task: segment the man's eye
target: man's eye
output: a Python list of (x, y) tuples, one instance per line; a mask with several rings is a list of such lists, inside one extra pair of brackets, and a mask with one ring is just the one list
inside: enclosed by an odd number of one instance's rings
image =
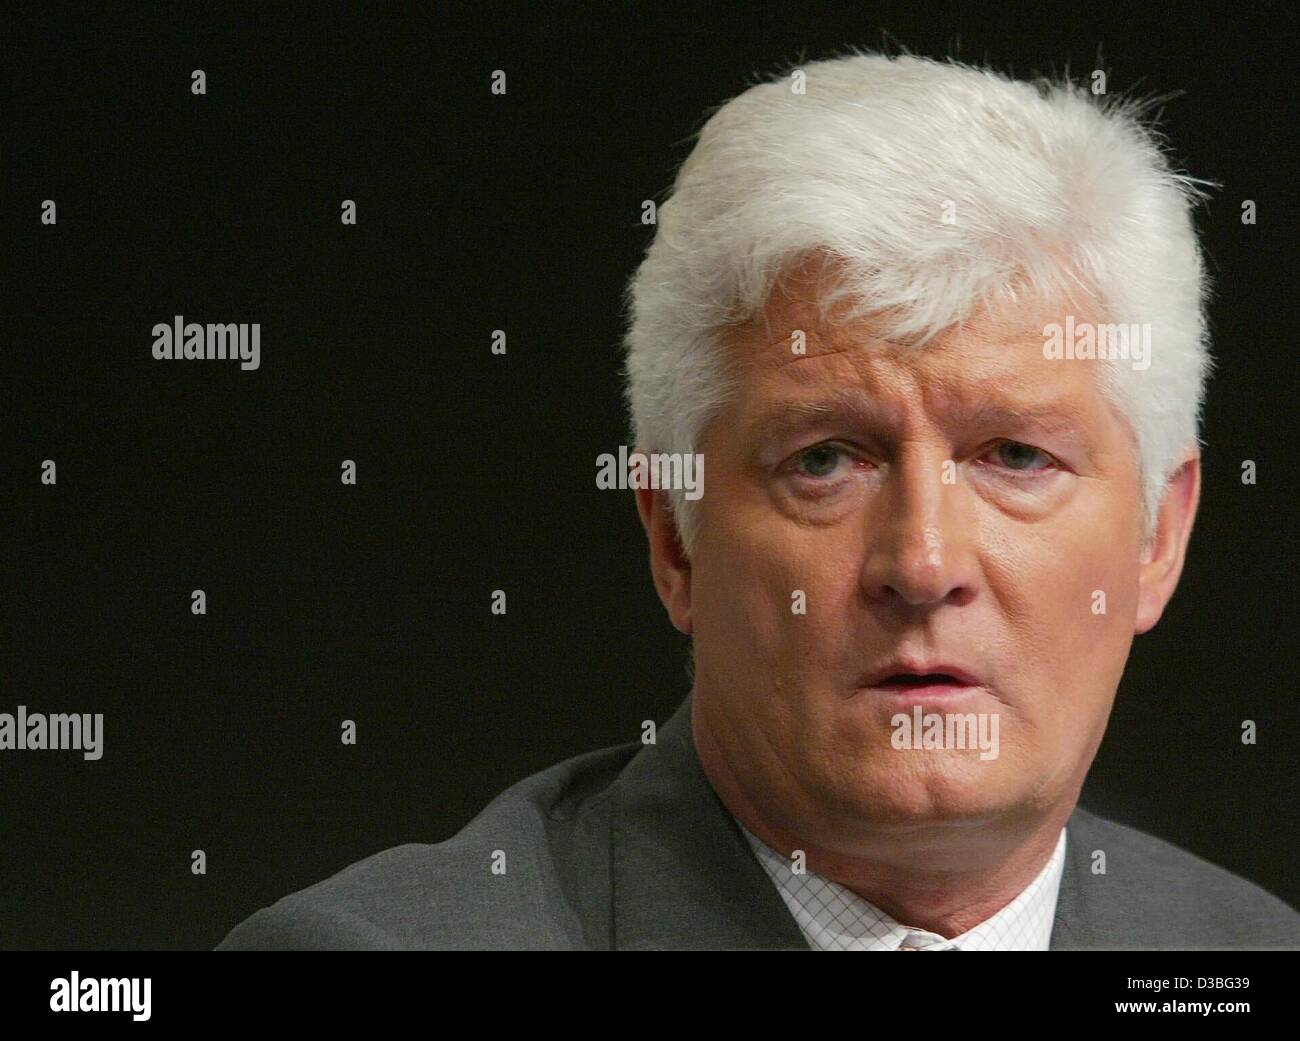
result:
[(998, 463), (1008, 469), (1024, 472), (1033, 472), (1049, 468), (1054, 462), (1054, 458), (1042, 450), (1030, 445), (1013, 441), (1005, 441), (998, 444), (992, 451)]
[(811, 477), (825, 477), (834, 473), (837, 463), (843, 454), (842, 450), (833, 445), (823, 444), (806, 449), (798, 456), (798, 468), (801, 473)]

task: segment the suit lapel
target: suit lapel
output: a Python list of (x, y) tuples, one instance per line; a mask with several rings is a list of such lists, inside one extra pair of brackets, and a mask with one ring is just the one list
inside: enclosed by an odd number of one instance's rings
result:
[(1092, 875), (1092, 858), (1094, 850), (1106, 848), (1107, 843), (1096, 833), (1095, 817), (1077, 805), (1066, 825), (1067, 850), (1049, 950), (1085, 950), (1108, 949), (1141, 944), (1140, 924), (1150, 912), (1144, 901), (1125, 899), (1129, 890), (1120, 883), (1107, 884), (1106, 877)]
[(1083, 897), (1080, 881), (1080, 866), (1078, 861), (1081, 851), (1081, 840), (1075, 828), (1075, 817), (1073, 814), (1066, 824), (1066, 851), (1049, 945), (1049, 951), (1079, 949), (1081, 932), (1085, 926), (1080, 913), (1080, 903)]
[(703, 772), (696, 754), (691, 729), (691, 699), (690, 695), (658, 732), (656, 745), (643, 747), (612, 788), (612, 810), (613, 946), (619, 949), (809, 949), (792, 915)]

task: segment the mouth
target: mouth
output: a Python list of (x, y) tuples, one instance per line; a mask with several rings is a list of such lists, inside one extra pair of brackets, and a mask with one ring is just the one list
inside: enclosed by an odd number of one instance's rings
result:
[(947, 664), (941, 664), (913, 667), (894, 664), (867, 677), (859, 688), (878, 693), (903, 697), (916, 696), (928, 697), (954, 695), (974, 690), (982, 686), (978, 678), (967, 670)]

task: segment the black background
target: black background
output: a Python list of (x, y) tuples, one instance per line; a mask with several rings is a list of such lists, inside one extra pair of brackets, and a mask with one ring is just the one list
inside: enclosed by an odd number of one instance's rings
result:
[[(1138, 640), (1083, 801), (1090, 809), (1156, 833), (1300, 903), (1294, 860), (1296, 813), (1294, 294), (1289, 250), (1295, 203), (1281, 148), (1293, 132), (1292, 15), (1272, 3), (1209, 19), (1202, 5), (1155, 6), (1112, 18), (1088, 6), (587, 4), (583, 5), (219, 5), (38, 6), (11, 22), (3, 60), (4, 254), (3, 493), (14, 514), (5, 524), (0, 711), (104, 712), (105, 757), (15, 751), (0, 755), (0, 946), (209, 948), (251, 911), (388, 845), (447, 839), (508, 784), (574, 753), (638, 738), (642, 719), (664, 719), (687, 692), (686, 649), (654, 595), (632, 497), (595, 489), (595, 457), (627, 440), (619, 381), (622, 290), (650, 239), (640, 204), (662, 198), (706, 111), (769, 72), (890, 39), (921, 55), (953, 55), (1020, 74), (1106, 67), (1110, 91), (1187, 92), (1163, 107), (1175, 158), (1189, 173), (1223, 183), (1196, 216), (1217, 286), (1211, 317), (1218, 366), (1206, 407), (1203, 501), (1182, 584), (1158, 629)], [(261, 322), (262, 364), (153, 361), (151, 327), (178, 314), (191, 321)], [(340, 460), (357, 460), (358, 486), (339, 483)], [(340, 720), (357, 720), (359, 745), (340, 744)], [(1258, 721), (1259, 745), (1241, 745), (1241, 720)], [(1257, 461), (1259, 485), (1240, 484), (1241, 460)], [(507, 330), (508, 354), (489, 353), (492, 329)], [(42, 199), (57, 201), (57, 226), (39, 223)], [(341, 200), (357, 201), (358, 225), (340, 224)], [(508, 95), (489, 93), (492, 69), (508, 73)], [(38, 482), (45, 458), (58, 463), (57, 487)], [(207, 591), (208, 615), (191, 615), (190, 592)], [(1240, 223), (1241, 200), (1257, 201), (1258, 225)], [(488, 611), (495, 588), (508, 592), (508, 615)], [(206, 70), (207, 95), (190, 93), (191, 70)], [(193, 849), (207, 852), (207, 875), (190, 873)]]

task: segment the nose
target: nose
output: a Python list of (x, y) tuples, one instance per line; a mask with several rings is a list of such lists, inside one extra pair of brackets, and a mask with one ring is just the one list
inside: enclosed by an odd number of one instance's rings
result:
[(924, 446), (912, 445), (895, 460), (868, 513), (868, 546), (862, 573), (862, 583), (869, 601), (902, 609), (965, 604), (975, 597), (977, 570), (970, 519), (965, 515), (961, 473), (950, 467), (956, 481), (944, 484), (945, 457)]

